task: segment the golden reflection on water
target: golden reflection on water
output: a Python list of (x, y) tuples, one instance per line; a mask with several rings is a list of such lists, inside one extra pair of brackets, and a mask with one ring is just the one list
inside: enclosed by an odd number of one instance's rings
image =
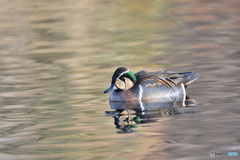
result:
[[(222, 71), (229, 77), (236, 77), (238, 69), (239, 45), (239, 3), (233, 0), (228, 2), (222, 1), (215, 2), (200, 0), (194, 2), (186, 0), (182, 1), (170, 1), (142, 0), (120, 1), (93, 0), (77, 1), (72, 0), (46, 1), (11, 1), (2, 0), (0, 18), (1, 39), (0, 50), (0, 106), (0, 155), (1, 159), (118, 159), (165, 159), (169, 157), (177, 158), (181, 157), (208, 158), (208, 152), (214, 149), (224, 150), (220, 145), (228, 147), (236, 145), (239, 131), (233, 124), (237, 124), (237, 114), (239, 110), (234, 106), (239, 102), (235, 99), (228, 100), (232, 97), (238, 98), (239, 94), (231, 84), (238, 84), (237, 78), (230, 79), (222, 76)], [(112, 73), (116, 68), (123, 65), (127, 66), (135, 73), (141, 69), (150, 70), (174, 69), (180, 71), (200, 71), (204, 78), (195, 83), (189, 88), (189, 92), (197, 97), (204, 108), (215, 108), (211, 110), (201, 110), (199, 114), (189, 115), (185, 114), (161, 118), (156, 118), (155, 123), (148, 123), (139, 125), (136, 133), (128, 134), (116, 134), (115, 126), (112, 119), (104, 115), (105, 111), (109, 109), (108, 96), (101, 93), (109, 85)], [(221, 130), (221, 126), (217, 121), (227, 125), (230, 132)], [(231, 101), (228, 110), (221, 106), (226, 101)], [(233, 135), (229, 139), (224, 139), (225, 135)], [(222, 87), (222, 84), (228, 84), (228, 87)], [(225, 54), (233, 54), (233, 58)], [(211, 106), (206, 105), (211, 102)], [(222, 140), (217, 142), (217, 138)]]

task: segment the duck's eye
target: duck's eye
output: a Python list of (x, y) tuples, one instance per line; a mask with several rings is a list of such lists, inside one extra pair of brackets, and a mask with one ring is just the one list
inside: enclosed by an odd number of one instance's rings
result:
[(123, 90), (124, 88), (125, 90), (125, 86), (126, 88), (125, 82), (119, 79), (117, 79), (115, 84), (118, 88)]
[(124, 82), (125, 80), (125, 78), (123, 76), (119, 78), (120, 80)]

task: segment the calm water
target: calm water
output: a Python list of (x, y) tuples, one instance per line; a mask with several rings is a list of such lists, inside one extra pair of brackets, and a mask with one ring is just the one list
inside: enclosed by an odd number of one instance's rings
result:
[[(226, 159), (226, 157), (210, 157), (210, 151), (225, 152), (240, 152), (240, 105), (240, 43), (240, 2), (236, 0), (223, 1), (197, 0), (168, 1), (160, 0), (84, 0), (78, 1), (70, 0), (46, 1), (13, 1), (1, 0), (0, 23), (0, 130), (0, 159), (7, 160), (71, 160), (96, 160), (168, 159)], [(201, 75), (200, 79), (189, 86), (187, 92), (192, 101), (186, 105), (169, 103), (160, 104), (153, 110), (146, 112), (127, 110), (115, 111), (108, 101), (108, 95), (101, 92), (110, 85), (112, 74), (118, 66), (127, 66), (134, 73), (141, 70), (156, 71), (154, 70), (196, 71)]]

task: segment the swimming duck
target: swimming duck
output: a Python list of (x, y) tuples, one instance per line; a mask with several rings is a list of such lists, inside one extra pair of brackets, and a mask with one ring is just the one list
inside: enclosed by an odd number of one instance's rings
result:
[(128, 68), (124, 67), (119, 67), (114, 73), (112, 77), (112, 81), (110, 87), (103, 92), (105, 93), (112, 92), (109, 97), (109, 101), (152, 101), (152, 100), (156, 101), (168, 98), (173, 99), (179, 99), (180, 96), (182, 100), (185, 100), (186, 94), (186, 88), (189, 84), (198, 79), (200, 75), (196, 75), (195, 72), (188, 72), (180, 73), (169, 71), (161, 71), (153, 72), (141, 71), (135, 74), (132, 73)]

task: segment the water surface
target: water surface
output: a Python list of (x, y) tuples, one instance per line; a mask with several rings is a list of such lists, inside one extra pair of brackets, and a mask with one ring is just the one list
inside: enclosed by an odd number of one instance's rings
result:
[[(217, 159), (226, 157), (210, 157), (210, 151), (217, 151), (221, 152), (236, 151), (240, 154), (239, 99), (240, 76), (239, 72), (240, 56), (239, 44), (240, 38), (240, 2), (233, 0), (227, 1), (221, 0), (217, 1), (203, 0), (192, 1), (188, 0), (179, 1), (175, 0), (167, 1), (143, 0), (119, 1), (97, 0), (67, 1), (63, 0), (53, 1), (11, 1), (1, 0), (0, 23), (1, 42), (0, 47), (0, 146), (0, 159), (9, 160), (19, 159), (32, 160), (45, 159), (49, 160), (64, 159), (96, 159), (100, 160), (115, 159), (124, 160), (145, 159)], [(110, 116), (104, 111), (112, 111), (108, 101), (108, 96), (102, 93), (110, 84), (112, 74), (118, 66), (126, 66), (134, 73), (144, 69), (150, 71), (162, 70), (185, 71), (196, 71), (201, 75), (200, 79), (189, 86), (187, 90), (189, 96), (196, 101), (196, 105), (187, 108), (182, 106), (171, 106), (160, 109), (149, 117), (143, 115), (129, 114), (131, 123), (135, 123), (134, 133), (119, 134), (119, 128), (116, 129), (114, 115)]]

